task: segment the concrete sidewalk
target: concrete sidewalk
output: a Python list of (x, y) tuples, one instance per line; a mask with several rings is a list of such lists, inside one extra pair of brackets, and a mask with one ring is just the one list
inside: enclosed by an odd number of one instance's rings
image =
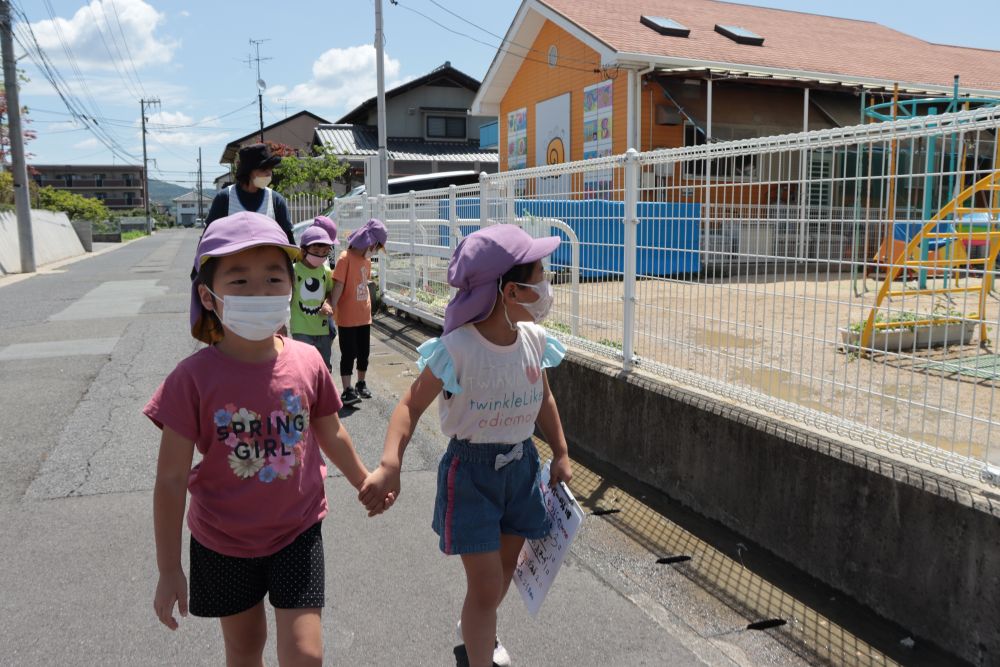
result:
[[(150, 503), (159, 433), (139, 411), (168, 370), (198, 346), (186, 333), (187, 275), (198, 231), (175, 231), (140, 240), (102, 258), (70, 264), (65, 271), (18, 282), (0, 290), (0, 309), (20, 314), (0, 326), (0, 373), (5, 409), (0, 417), (0, 437), (14, 458), (0, 475), (7, 492), (0, 496), (0, 546), (7, 565), (0, 571), (0, 665), (220, 665), (223, 649), (217, 621), (187, 618), (175, 634), (159, 625), (150, 607), (156, 579)], [(425, 416), (407, 452), (401, 498), (388, 514), (368, 520), (350, 487), (338, 476), (327, 480), (331, 512), (324, 524), (328, 598), (324, 619), (327, 664), (364, 665), (456, 664), (455, 624), (465, 589), (460, 560), (440, 555), (430, 524), (437, 460), (445, 446), (433, 407)], [(760, 634), (768, 659), (749, 658), (736, 641), (707, 639), (656, 601), (638, 594), (620, 573), (637, 554), (601, 522), (590, 518), (537, 620), (531, 619), (513, 590), (501, 609), (501, 635), (517, 665), (591, 665), (802, 664), (795, 656)], [(380, 455), (387, 417), (415, 369), (404, 345), (386, 344), (375, 335), (369, 384), (377, 396), (343, 418), (366, 465), (375, 466)], [(57, 345), (46, 358), (32, 358), (29, 346), (40, 341)], [(113, 341), (110, 352), (88, 350), (84, 341)], [(267, 663), (275, 664), (272, 642)], [(130, 299), (142, 299), (133, 313)]]

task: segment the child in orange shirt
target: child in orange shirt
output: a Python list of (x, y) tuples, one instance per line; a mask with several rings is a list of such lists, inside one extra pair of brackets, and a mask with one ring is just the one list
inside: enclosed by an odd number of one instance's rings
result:
[[(374, 218), (348, 236), (348, 249), (340, 254), (333, 273), (334, 287), (331, 295), (341, 354), (340, 371), (343, 387), (341, 398), (343, 405), (349, 407), (358, 405), (362, 398), (367, 399), (373, 397), (365, 382), (369, 359), (372, 312), (368, 283), (371, 272), (371, 256), (384, 247), (387, 240), (387, 230), (382, 222)], [(356, 385), (350, 384), (356, 359), (357, 364), (358, 380)]]

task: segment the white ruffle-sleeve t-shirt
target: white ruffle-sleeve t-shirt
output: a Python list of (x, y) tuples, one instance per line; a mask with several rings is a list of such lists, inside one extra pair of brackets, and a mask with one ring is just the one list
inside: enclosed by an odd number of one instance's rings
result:
[(535, 323), (519, 322), (517, 340), (509, 346), (496, 345), (485, 339), (473, 324), (467, 324), (439, 338), (429, 340), (417, 349), (421, 356), (417, 363), (421, 370), (426, 367), (444, 383), (444, 390), (438, 401), (441, 428), (445, 435), (474, 443), (515, 444), (532, 436), (544, 393), (542, 375), (544, 369), (558, 365), (565, 354), (565, 348)]

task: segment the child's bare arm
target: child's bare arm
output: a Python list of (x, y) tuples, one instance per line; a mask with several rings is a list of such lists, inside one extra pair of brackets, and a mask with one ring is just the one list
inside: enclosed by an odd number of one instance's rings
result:
[(333, 281), (333, 288), (329, 295), (328, 300), (329, 303), (334, 312), (336, 311), (338, 302), (344, 290), (344, 283), (336, 280)]
[(161, 438), (154, 492), (154, 530), (159, 578), (154, 599), (154, 610), (162, 624), (173, 630), (179, 626), (172, 614), (175, 602), (182, 617), (187, 615), (187, 582), (181, 564), (181, 537), (186, 498), (188, 478), (195, 444), (168, 427), (164, 427)]
[(553, 454), (552, 464), (550, 470), (550, 478), (553, 484), (560, 482), (569, 482), (572, 477), (572, 471), (568, 455), (568, 449), (556, 403), (548, 384), (546, 375), (543, 371), (543, 399), (536, 422)]
[(443, 389), (443, 382), (432, 374), (429, 368), (425, 368), (407, 391), (395, 408), (390, 418), (380, 466), (365, 480), (358, 497), (370, 511), (389, 492), (398, 498), (400, 487), (400, 470), (404, 452), (412, 436), (420, 417)]
[(362, 462), (355, 449), (349, 434), (336, 413), (310, 421), (310, 426), (316, 434), (321, 449), (325, 456), (341, 471), (352, 486), (359, 490), (369, 472)]

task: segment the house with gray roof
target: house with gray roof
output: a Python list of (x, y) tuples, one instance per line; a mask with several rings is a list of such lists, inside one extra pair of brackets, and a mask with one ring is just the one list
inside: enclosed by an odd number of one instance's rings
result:
[[(456, 69), (448, 61), (428, 74), (386, 91), (386, 109), (388, 173), (392, 177), (461, 170), (496, 172), (498, 168), (497, 150), (481, 149), (479, 139), (480, 126), (496, 122), (495, 116), (469, 115), (469, 108), (479, 89), (480, 82)], [(332, 124), (322, 124), (316, 127), (313, 139), (314, 146), (330, 147), (350, 163), (356, 180), (363, 180), (364, 158), (377, 154), (378, 145), (376, 97), (372, 97)]]

